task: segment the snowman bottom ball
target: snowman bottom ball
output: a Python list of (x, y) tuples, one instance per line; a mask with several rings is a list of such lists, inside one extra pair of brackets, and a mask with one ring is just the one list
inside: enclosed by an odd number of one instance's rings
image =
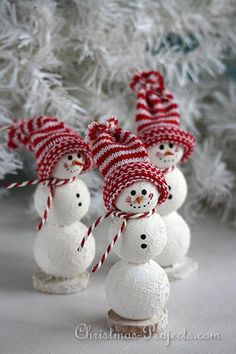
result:
[(155, 261), (159, 264), (164, 267), (170, 266), (174, 264), (183, 262), (184, 258), (187, 253), (189, 249), (190, 243), (190, 230), (187, 224), (183, 218), (176, 212), (171, 213), (162, 217), (167, 229), (167, 237), (168, 241), (163, 251), (156, 257), (155, 256)]
[(87, 227), (81, 222), (77, 222), (69, 226), (61, 227), (55, 225), (51, 225), (46, 223), (40, 232), (38, 232), (34, 245), (34, 255), (36, 262), (43, 272), (49, 275), (52, 275), (56, 277), (65, 277), (69, 278), (76, 277), (87, 269), (93, 261), (95, 254), (95, 241), (93, 235), (90, 236), (81, 252), (76, 251), (83, 237), (87, 231)]
[(159, 314), (164, 307), (168, 299), (169, 293), (169, 282), (165, 272), (155, 261), (151, 260), (143, 264), (129, 263), (124, 260), (120, 260), (110, 270), (107, 277), (105, 287), (105, 291), (108, 303), (112, 310), (116, 312), (120, 316), (128, 319), (139, 320), (147, 319), (155, 315)]

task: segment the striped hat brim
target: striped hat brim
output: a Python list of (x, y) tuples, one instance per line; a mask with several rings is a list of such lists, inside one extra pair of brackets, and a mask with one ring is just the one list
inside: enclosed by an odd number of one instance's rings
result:
[(184, 149), (184, 153), (181, 160), (182, 163), (186, 162), (190, 158), (193, 153), (195, 149), (196, 143), (196, 139), (191, 133), (184, 130), (176, 126), (171, 126), (163, 124), (149, 129), (145, 132), (144, 132), (138, 136), (143, 142), (146, 148), (148, 148), (163, 142), (170, 142), (182, 146)]
[(38, 170), (39, 177), (42, 179), (46, 179), (50, 178), (57, 164), (62, 157), (71, 153), (80, 152), (84, 154), (85, 162), (84, 169), (83, 167), (83, 172), (90, 170), (93, 166), (93, 161), (91, 152), (88, 144), (83, 140), (76, 137), (70, 137), (66, 140), (62, 140), (59, 144), (55, 144), (53, 148), (48, 151), (43, 160), (41, 164), (39, 165)]
[(118, 169), (111, 175), (106, 178), (105, 179), (103, 191), (103, 197), (105, 205), (108, 210), (116, 209), (115, 203), (118, 197), (122, 191), (126, 188), (137, 182), (144, 181), (148, 181), (155, 185), (160, 195), (158, 202), (158, 205), (162, 204), (166, 200), (168, 196), (168, 187), (163, 174), (159, 169), (148, 163), (130, 163), (132, 164), (122, 166)]

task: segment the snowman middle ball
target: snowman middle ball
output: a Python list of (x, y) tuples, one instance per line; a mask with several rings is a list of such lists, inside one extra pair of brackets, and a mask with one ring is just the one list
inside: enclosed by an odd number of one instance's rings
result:
[[(146, 262), (154, 258), (161, 253), (167, 243), (166, 228), (165, 224), (161, 217), (156, 213), (148, 218), (134, 219), (130, 219), (127, 225), (125, 230), (113, 248), (113, 250), (120, 258), (125, 260), (128, 262), (141, 263)], [(114, 218), (111, 222), (109, 229), (109, 238), (111, 242), (112, 240), (119, 229), (121, 225), (122, 221), (120, 218)]]
[[(56, 188), (51, 209), (47, 219), (47, 223), (62, 226), (69, 225), (81, 219), (87, 212), (89, 208), (90, 202), (90, 194), (88, 189), (85, 183), (81, 179), (77, 179), (71, 183), (61, 186)], [(36, 190), (34, 197), (34, 205), (37, 212), (42, 217), (45, 209), (45, 205), (47, 205), (47, 200), (49, 193), (49, 187), (44, 185), (39, 185)]]
[[(156, 257), (164, 248), (167, 242), (166, 229), (165, 225), (161, 217), (156, 212), (148, 218), (129, 219), (125, 230), (113, 248), (113, 251), (121, 258), (129, 262), (142, 263)], [(141, 181), (133, 184), (123, 190), (120, 194), (116, 202), (116, 205), (118, 209), (128, 213), (144, 213), (154, 209), (158, 201), (159, 194), (156, 187), (151, 182)], [(108, 234), (111, 242), (114, 236), (118, 231), (122, 222), (122, 218), (116, 217), (112, 219)]]
[(122, 317), (135, 320), (147, 319), (155, 315), (159, 314), (160, 310), (164, 308), (169, 296), (169, 282), (165, 271), (153, 260), (141, 264), (129, 263), (123, 260), (119, 260), (110, 270), (106, 279), (105, 290), (107, 300), (110, 306), (116, 313)]
[(166, 215), (172, 212), (177, 210), (181, 207), (185, 200), (187, 195), (187, 186), (185, 178), (183, 174), (180, 170), (179, 168), (175, 167), (173, 171), (170, 172), (165, 174), (165, 178), (168, 185), (169, 190), (169, 194), (168, 198), (163, 204), (159, 205), (157, 205), (156, 209), (158, 213), (162, 216)]

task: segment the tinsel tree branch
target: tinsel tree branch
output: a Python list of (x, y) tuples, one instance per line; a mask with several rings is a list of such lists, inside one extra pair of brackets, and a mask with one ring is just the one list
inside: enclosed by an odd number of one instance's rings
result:
[[(112, 115), (117, 116), (125, 128), (134, 131), (134, 121), (136, 100), (129, 88), (129, 82), (134, 72), (153, 69), (159, 70), (165, 75), (168, 87), (176, 94), (181, 107), (182, 124), (198, 137), (198, 151), (185, 169), (189, 181), (190, 189), (188, 204), (193, 206), (195, 210), (200, 210), (203, 205), (212, 207), (217, 205), (218, 210), (224, 213), (225, 220), (235, 218), (234, 202), (236, 195), (233, 177), (236, 169), (234, 159), (236, 129), (235, 124), (236, 109), (234, 99), (236, 91), (235, 84), (230, 82), (223, 77), (226, 68), (225, 59), (235, 57), (236, 45), (236, 29), (235, 22), (236, 4), (234, 0), (217, 1), (171, 0), (167, 1), (155, 0), (136, 0), (132, 1), (118, 0), (91, 0), (87, 1), (75, 0), (1, 0), (0, 5), (0, 88), (1, 92), (0, 107), (0, 126), (15, 119), (31, 117), (40, 114), (54, 115), (68, 122), (83, 134), (89, 122), (94, 119), (103, 120)], [(4, 134), (1, 134), (0, 160), (0, 178), (21, 168), (23, 156), (19, 151), (19, 158), (13, 153), (7, 151), (4, 144)], [(94, 172), (85, 177), (91, 187), (94, 199), (92, 204), (99, 210), (102, 180)]]

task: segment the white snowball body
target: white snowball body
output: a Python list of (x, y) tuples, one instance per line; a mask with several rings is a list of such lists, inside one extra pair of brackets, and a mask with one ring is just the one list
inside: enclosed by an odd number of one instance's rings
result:
[(167, 230), (167, 236), (168, 240), (166, 246), (162, 252), (156, 258), (155, 256), (155, 261), (162, 266), (166, 267), (174, 264), (183, 262), (183, 260), (189, 249), (190, 243), (190, 230), (187, 224), (181, 216), (177, 212), (173, 212), (165, 216), (163, 216), (163, 220), (166, 226)]
[(164, 267), (183, 262), (184, 258), (189, 250), (190, 242), (190, 230), (187, 224), (184, 220), (176, 211), (180, 208), (184, 201), (187, 195), (187, 186), (185, 178), (183, 174), (179, 168), (175, 167), (173, 171), (165, 174), (165, 178), (169, 188), (169, 198), (161, 205), (156, 208), (157, 212), (162, 216), (166, 226), (167, 230), (167, 243), (162, 253), (159, 254), (155, 259), (160, 265)]
[[(156, 257), (160, 253), (161, 253), (165, 246), (167, 241), (167, 233), (165, 224), (160, 216), (156, 213), (147, 218), (133, 219), (129, 219), (125, 230), (120, 237), (113, 248), (113, 251), (121, 258), (129, 262), (139, 263), (143, 263), (148, 261)], [(119, 228), (122, 222), (121, 218), (116, 217), (112, 219), (109, 229), (109, 237), (110, 241), (113, 239)]]
[(93, 235), (90, 236), (81, 252), (76, 251), (83, 237), (87, 231), (87, 227), (79, 221), (68, 226), (61, 227), (47, 223), (44, 226), (37, 234), (34, 245), (34, 257), (39, 267), (47, 274), (58, 277), (59, 276), (71, 278), (74, 277), (83, 272), (89, 267), (93, 260), (95, 255), (95, 241)]
[(161, 205), (157, 205), (156, 209), (158, 213), (162, 216), (166, 215), (172, 212), (177, 210), (181, 207), (185, 200), (187, 195), (187, 187), (186, 180), (183, 174), (179, 168), (175, 167), (174, 170), (165, 174), (165, 178), (169, 188), (169, 196), (167, 200), (162, 204)]
[[(88, 189), (85, 183), (81, 179), (76, 179), (76, 180), (63, 186), (59, 186), (55, 188), (55, 194), (53, 200), (52, 205), (49, 212), (47, 223), (60, 226), (64, 226), (69, 225), (81, 219), (87, 212), (89, 208), (90, 202), (90, 194)], [(34, 205), (37, 212), (42, 217), (47, 204), (47, 200), (49, 193), (49, 187), (41, 184), (37, 188), (34, 197)]]
[(129, 263), (124, 260), (120, 260), (111, 268), (106, 279), (105, 290), (106, 295), (109, 306), (119, 315), (127, 319), (140, 320), (149, 318), (160, 313), (160, 311), (165, 305), (168, 299), (169, 293), (169, 282), (165, 272), (155, 261), (151, 260), (148, 262), (141, 264)]

